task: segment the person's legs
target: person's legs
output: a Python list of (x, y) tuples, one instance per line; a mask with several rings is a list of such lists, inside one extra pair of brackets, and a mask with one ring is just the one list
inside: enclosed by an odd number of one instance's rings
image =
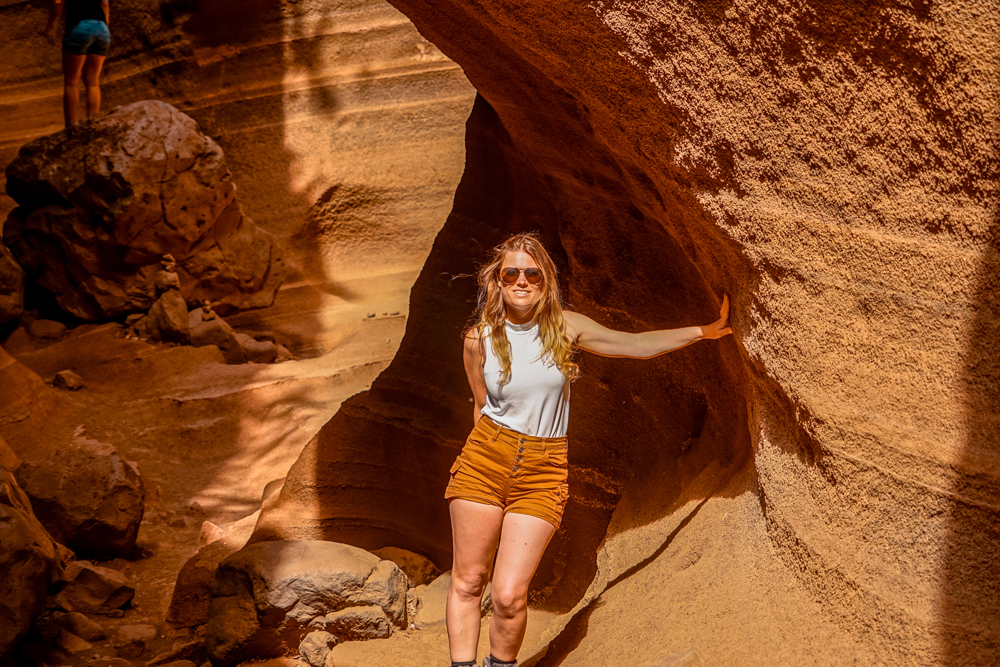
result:
[(79, 86), (81, 75), (87, 56), (68, 53), (64, 51), (62, 55), (64, 78), (64, 90), (63, 101), (65, 126), (69, 127), (76, 123), (78, 114), (79, 96)]
[(451, 516), (453, 543), (453, 568), (446, 609), (446, 623), (452, 662), (476, 661), (481, 615), (480, 611), (481, 599), (488, 581), (501, 527), (504, 520), (502, 508), (461, 499), (452, 499), (449, 506)]
[(100, 73), (106, 56), (91, 53), (87, 55), (82, 72), (86, 93), (87, 118), (97, 115), (100, 111), (101, 101), (101, 96), (99, 84)]
[(555, 531), (555, 525), (537, 517), (510, 511), (504, 518), (492, 583), (491, 594), (493, 614), (490, 626), (490, 653), (496, 658), (506, 662), (515, 661), (524, 638), (527, 614), (527, 595), (528, 587), (547, 545)]

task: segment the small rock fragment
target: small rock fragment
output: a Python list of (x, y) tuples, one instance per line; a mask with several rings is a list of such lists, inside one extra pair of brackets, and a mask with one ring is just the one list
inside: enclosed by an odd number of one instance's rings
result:
[(50, 320), (42, 319), (37, 319), (29, 326), (28, 331), (31, 336), (36, 338), (51, 339), (55, 339), (60, 337), (66, 333), (67, 327), (62, 323)]
[(87, 663), (87, 667), (134, 667), (133, 663), (120, 657), (104, 656), (95, 656)]
[(67, 584), (56, 596), (56, 601), (60, 607), (68, 611), (77, 611), (87, 613), (108, 613), (121, 607), (129, 602), (134, 595), (134, 589), (126, 583), (125, 576), (118, 571), (98, 566), (86, 561), (76, 561), (67, 566), (64, 574)]
[(216, 541), (224, 536), (226, 532), (224, 529), (209, 521), (203, 521), (198, 540), (199, 547), (204, 546)]
[(372, 552), (381, 559), (390, 561), (396, 564), (407, 576), (409, 587), (414, 587), (431, 582), (441, 574), (440, 570), (427, 558), (411, 551), (395, 547), (387, 547)]
[(79, 653), (93, 648), (93, 645), (82, 638), (66, 630), (62, 630), (59, 634), (56, 643), (59, 648), (69, 653)]
[(165, 667), (168, 665), (173, 665), (180, 661), (188, 661), (195, 665), (206, 659), (207, 656), (204, 644), (201, 640), (194, 640), (174, 645), (171, 649), (157, 655), (146, 663), (146, 667)]
[(81, 638), (91, 642), (98, 641), (106, 638), (106, 632), (102, 627), (83, 614), (78, 612), (55, 612), (52, 616), (53, 622), (65, 629)]
[(248, 361), (254, 363), (273, 363), (277, 357), (278, 353), (278, 349), (274, 342), (269, 340), (259, 341), (245, 334), (240, 333), (236, 333), (235, 336)]
[(444, 573), (428, 585), (416, 587), (413, 591), (418, 599), (418, 612), (413, 622), (417, 629), (425, 628), (444, 622), (446, 601), (451, 579), (450, 571)]
[(335, 636), (325, 631), (314, 631), (306, 635), (300, 644), (299, 650), (300, 655), (313, 667), (324, 667), (327, 657), (337, 640)]
[(81, 376), (70, 370), (64, 370), (57, 373), (53, 379), (53, 385), (58, 388), (73, 391), (78, 390), (84, 387), (85, 383)]

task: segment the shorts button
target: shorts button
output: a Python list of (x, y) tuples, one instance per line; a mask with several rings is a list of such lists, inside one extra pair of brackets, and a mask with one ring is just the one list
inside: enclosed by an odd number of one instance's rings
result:
[(515, 465), (513, 468), (514, 473), (515, 472), (518, 471), (518, 466)]
[(522, 457), (521, 456), (517, 456), (515, 460), (516, 462), (520, 462)]
[(523, 453), (524, 449), (525, 448), (521, 447), (518, 449), (518, 453)]
[(521, 437), (520, 442), (522, 445), (525, 441), (525, 439), (523, 438), (522, 439)]

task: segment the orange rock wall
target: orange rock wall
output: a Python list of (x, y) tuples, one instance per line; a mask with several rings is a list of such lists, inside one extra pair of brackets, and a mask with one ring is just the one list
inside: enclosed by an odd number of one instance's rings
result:
[[(584, 358), (584, 378), (574, 387), (571, 487), (575, 500), (535, 583), (558, 608), (576, 601), (591, 579), (615, 582), (658, 554), (674, 507), (718, 492), (751, 459), (759, 505), (775, 553), (828, 618), (867, 645), (873, 664), (986, 664), (998, 658), (1000, 515), (997, 334), (997, 115), (1000, 10), (994, 2), (662, 2), (524, 3), (395, 0), (425, 35), (463, 68), (484, 99), (469, 121), (467, 168), (452, 213), (414, 289), (406, 339), (390, 369), (328, 424), (292, 470), (276, 511), (263, 517), (257, 537), (324, 535), (372, 546), (391, 542), (447, 558), (447, 519), (438, 495), (469, 420), (457, 340), (474, 290), (465, 275), (490, 246), (512, 231), (540, 227), (558, 256), (570, 304), (610, 326), (634, 329), (708, 321), (723, 290), (734, 296), (734, 339), (702, 344), (651, 363)], [(597, 563), (584, 555), (602, 541)], [(645, 609), (619, 622), (641, 623)]]

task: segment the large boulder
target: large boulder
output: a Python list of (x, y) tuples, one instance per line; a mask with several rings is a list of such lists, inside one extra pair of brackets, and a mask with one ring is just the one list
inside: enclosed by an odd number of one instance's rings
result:
[(20, 204), (9, 217), (4, 231), (9, 247), (31, 279), (52, 293), (61, 308), (82, 319), (98, 320), (148, 309), (156, 297), (154, 283), (162, 255), (175, 256), (184, 298), (193, 305), (209, 298), (222, 312), (270, 305), (284, 273), (273, 239), (244, 215), (236, 199), (236, 187), (219, 146), (202, 132), (194, 120), (169, 105), (156, 101), (143, 101), (117, 108), (108, 114), (26, 144), (7, 168), (7, 193)]
[(23, 309), (25, 273), (4, 243), (0, 239), (0, 323), (8, 322), (19, 317)]
[[(318, 627), (342, 639), (355, 639), (367, 625), (376, 626), (377, 636), (388, 636), (392, 626), (406, 627), (406, 575), (394, 564), (353, 546), (323, 541), (306, 540), (265, 542), (249, 545), (219, 565), (206, 631), (206, 645), (213, 665), (234, 665), (247, 659), (296, 654), (304, 637)], [(343, 618), (335, 613), (349, 607), (363, 607), (388, 621), (381, 626), (367, 619)]]
[(68, 446), (58, 450), (45, 460), (25, 461), (17, 471), (17, 480), (30, 498), (39, 519), (55, 538), (81, 555), (126, 556), (133, 550), (144, 511), (144, 492), (143, 483), (135, 464), (122, 459), (112, 445), (84, 438), (79, 438)]
[(0, 578), (0, 660), (4, 657), (28, 629), (33, 621), (43, 610), (48, 589), (59, 576), (61, 568), (61, 551), (34, 515), (28, 497), (18, 486), (13, 475), (4, 468), (0, 468), (0, 570), (3, 574)]

